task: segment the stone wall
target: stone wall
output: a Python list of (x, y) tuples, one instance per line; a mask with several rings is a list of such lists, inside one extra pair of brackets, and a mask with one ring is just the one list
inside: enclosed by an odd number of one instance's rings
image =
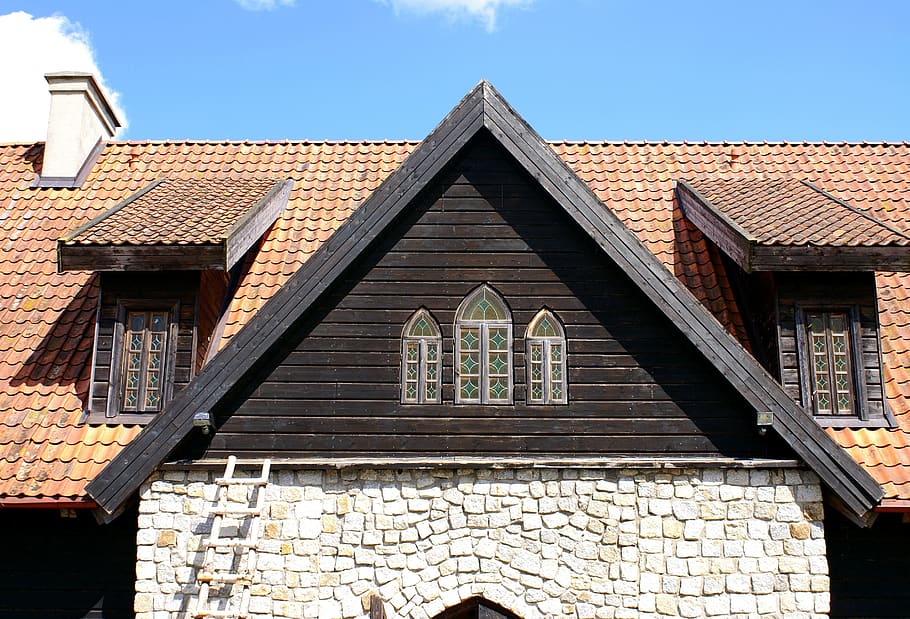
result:
[[(481, 596), (523, 617), (624, 618), (689, 617), (828, 617), (829, 594), (820, 485), (814, 473), (792, 469), (551, 469), (379, 470), (354, 468), (341, 470), (274, 470), (266, 492), (267, 506), (250, 609), (253, 617), (302, 617), (320, 619), (364, 617), (370, 594), (380, 595), (390, 618), (426, 619), (467, 598)], [(139, 520), (136, 610), (138, 619), (190, 617), (198, 591), (195, 576), (204, 556), (199, 543), (212, 524), (207, 510), (215, 503), (214, 473), (196, 470), (160, 472), (142, 488)]]

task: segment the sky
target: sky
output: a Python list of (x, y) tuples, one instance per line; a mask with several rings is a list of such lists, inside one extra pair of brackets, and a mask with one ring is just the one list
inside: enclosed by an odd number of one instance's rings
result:
[(544, 138), (553, 140), (910, 141), (910, 3), (905, 0), (620, 1), (613, 0), (158, 0), (154, 2), (41, 0), (0, 2), (0, 142), (43, 140), (47, 129), (47, 71), (88, 70), (100, 76), (125, 125), (118, 137), (125, 139), (275, 139), (422, 139), (479, 80), (486, 77)]

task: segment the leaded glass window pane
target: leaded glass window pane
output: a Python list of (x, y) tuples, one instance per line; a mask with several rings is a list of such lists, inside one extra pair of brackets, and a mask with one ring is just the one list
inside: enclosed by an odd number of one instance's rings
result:
[(512, 337), (510, 312), (501, 297), (489, 286), (481, 286), (465, 298), (456, 315), (456, 402), (469, 403), (509, 403), (512, 398)]
[(481, 343), (480, 328), (462, 328), (460, 333), (458, 362), (459, 366), (459, 392), (463, 400), (476, 400), (480, 398), (481, 358), (480, 349)]
[(813, 405), (817, 415), (855, 415), (852, 349), (850, 338), (850, 320), (847, 312), (831, 312), (813, 311), (806, 313), (806, 345), (808, 349), (808, 360), (810, 385)]
[(419, 309), (406, 324), (403, 335), (402, 365), (402, 403), (422, 403), (439, 401), (441, 364), (440, 350), (441, 338), (439, 328), (436, 322), (425, 309)]
[(487, 287), (482, 287), (463, 310), (462, 315), (463, 320), (478, 321), (502, 321), (509, 320), (508, 312), (501, 300)]
[(527, 350), (528, 402), (532, 404), (552, 404), (565, 403), (567, 399), (565, 379), (565, 336), (560, 322), (549, 310), (543, 309), (529, 324), (527, 335)]
[(508, 400), (510, 375), (510, 356), (508, 331), (507, 327), (488, 327), (487, 363), (488, 371), (488, 400)]
[(123, 411), (142, 412), (153, 412), (159, 410), (162, 402), (162, 393), (166, 363), (169, 321), (169, 313), (165, 311), (129, 311), (126, 318), (126, 331), (124, 335), (124, 355), (122, 365), (122, 388), (121, 407)]

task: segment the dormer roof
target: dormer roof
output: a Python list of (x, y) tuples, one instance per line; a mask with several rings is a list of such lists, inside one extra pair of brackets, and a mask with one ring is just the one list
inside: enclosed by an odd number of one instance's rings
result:
[(234, 178), (164, 178), (153, 181), (112, 208), (65, 235), (58, 242), (58, 266), (61, 271), (129, 271), (230, 269), (274, 222), (286, 206), (292, 183), (289, 179)]
[(910, 268), (910, 232), (881, 219), (874, 213), (855, 206), (808, 181), (788, 176), (774, 177), (700, 175), (679, 180), (677, 190), (680, 204), (686, 216), (745, 271), (830, 270), (874, 271), (879, 270), (905, 270)]

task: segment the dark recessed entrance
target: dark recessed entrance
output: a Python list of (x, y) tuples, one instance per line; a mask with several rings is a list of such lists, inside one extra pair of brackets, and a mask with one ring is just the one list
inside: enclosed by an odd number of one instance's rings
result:
[(432, 619), (521, 619), (520, 617), (499, 606), (480, 597), (475, 597), (467, 600), (447, 609), (437, 615)]

